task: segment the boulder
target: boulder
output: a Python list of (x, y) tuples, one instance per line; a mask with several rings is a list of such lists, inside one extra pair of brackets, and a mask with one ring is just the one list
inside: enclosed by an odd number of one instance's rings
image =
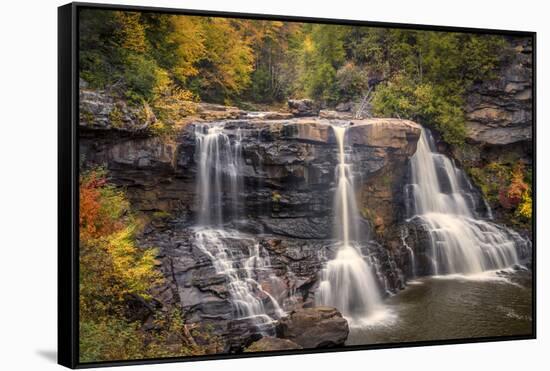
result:
[(290, 340), (304, 348), (324, 348), (335, 347), (344, 345), (349, 333), (349, 327), (347, 322), (335, 308), (329, 307), (315, 307), (313, 308), (299, 309), (289, 313), (289, 315), (280, 319), (276, 329), (278, 337)]
[(262, 338), (262, 329), (258, 328), (254, 319), (250, 318), (242, 318), (244, 319), (229, 320), (225, 331), (220, 334), (225, 340), (225, 352), (240, 352), (248, 347)]
[(287, 339), (283, 339), (274, 337), (266, 336), (255, 342), (245, 349), (244, 352), (255, 352), (270, 351), (287, 350), (291, 350), (302, 349), (301, 346)]
[(288, 106), (292, 114), (297, 117), (304, 116), (314, 116), (318, 114), (319, 110), (316, 105), (312, 100), (308, 99), (289, 99), (288, 102)]
[(334, 135), (331, 129), (328, 121), (315, 118), (299, 118), (301, 119), (292, 120), (285, 123), (281, 133), (284, 138), (294, 139), (312, 142), (323, 143), (335, 142)]

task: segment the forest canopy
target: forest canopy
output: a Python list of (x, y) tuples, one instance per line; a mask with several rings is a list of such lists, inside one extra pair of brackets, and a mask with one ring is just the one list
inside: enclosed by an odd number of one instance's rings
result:
[(448, 143), (459, 145), (464, 141), (464, 96), (468, 88), (476, 82), (494, 78), (496, 70), (505, 55), (506, 39), (502, 36), (322, 24), (193, 16), (99, 10), (82, 10), (80, 26), (80, 76), (93, 87), (119, 89), (131, 102), (149, 102), (154, 111), (160, 111), (169, 102), (195, 100), (240, 105), (268, 104), (276, 105), (290, 98), (310, 98), (327, 107), (350, 101), (359, 101), (368, 94), (372, 101), (372, 115), (412, 119), (437, 129)]

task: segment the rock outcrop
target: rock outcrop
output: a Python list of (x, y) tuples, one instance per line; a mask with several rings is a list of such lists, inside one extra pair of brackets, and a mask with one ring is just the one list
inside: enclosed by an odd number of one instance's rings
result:
[(496, 74), (498, 78), (491, 81), (487, 81), (474, 85), (467, 94), (466, 116), (467, 138), (474, 143), (494, 145), (505, 145), (513, 143), (532, 140), (532, 89), (533, 85), (532, 76), (532, 46), (528, 38), (511, 39), (511, 46), (510, 55), (501, 68)]
[(277, 326), (277, 333), (279, 337), (290, 340), (304, 348), (328, 348), (344, 345), (349, 333), (349, 327), (347, 322), (335, 308), (327, 307), (316, 307), (292, 311), (288, 316), (281, 319)]
[(87, 84), (81, 80), (81, 87), (79, 90), (80, 117), (79, 122), (81, 128), (91, 130), (109, 130), (130, 133), (146, 133), (149, 128), (157, 119), (148, 104), (135, 105), (129, 105), (126, 99), (121, 99), (114, 93), (104, 90), (96, 90), (87, 88)]

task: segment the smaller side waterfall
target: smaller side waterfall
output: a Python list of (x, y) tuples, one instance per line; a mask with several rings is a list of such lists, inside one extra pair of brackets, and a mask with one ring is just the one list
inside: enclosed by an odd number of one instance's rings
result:
[[(472, 187), (464, 173), (453, 164), (449, 158), (442, 154), (437, 153), (431, 133), (423, 128), (416, 152), (411, 161), (412, 184), (408, 185), (405, 191), (406, 196), (412, 198), (408, 204), (412, 204), (410, 219), (416, 219), (427, 228), (429, 235), (433, 273), (437, 275), (446, 274), (473, 274), (510, 267), (519, 263), (517, 248), (517, 243), (526, 243), (518, 234), (486, 220), (481, 219), (475, 212), (475, 202), (471, 192)], [(486, 217), (491, 218), (490, 211)]]
[(263, 289), (261, 282), (265, 282), (276, 288), (276, 277), (271, 271), (269, 260), (265, 255), (261, 257), (259, 243), (254, 239), (237, 231), (224, 229), (225, 218), (238, 218), (243, 182), (242, 137), (240, 128), (233, 132), (231, 138), (225, 131), (223, 123), (211, 125), (197, 125), (195, 132), (198, 169), (197, 192), (199, 200), (197, 223), (195, 230), (194, 245), (212, 261), (216, 273), (225, 277), (228, 294), (234, 308), (233, 318), (238, 319), (251, 319), (261, 333), (273, 335), (273, 321), (284, 314), (275, 297), (269, 292)]
[(195, 130), (196, 146), (198, 154), (198, 170), (197, 193), (199, 197), (199, 225), (221, 226), (223, 222), (224, 202), (224, 194), (227, 194), (230, 201), (229, 208), (233, 217), (237, 215), (239, 208), (239, 194), (242, 187), (242, 157), (241, 134), (240, 129), (237, 130), (233, 143), (225, 132), (223, 124), (211, 125), (197, 125)]
[(335, 233), (339, 241), (339, 247), (335, 258), (327, 263), (322, 275), (322, 280), (319, 287), (317, 301), (321, 304), (335, 307), (340, 310), (352, 325), (366, 318), (381, 306), (381, 297), (379, 291), (379, 286), (371, 265), (365, 260), (357, 243), (359, 233), (358, 222), (360, 218), (357, 208), (353, 181), (352, 166), (346, 155), (345, 137), (346, 133), (346, 127), (333, 125), (332, 128), (336, 138), (338, 149), (338, 164), (335, 171), (337, 187), (334, 198), (334, 206), (335, 214), (334, 219)]

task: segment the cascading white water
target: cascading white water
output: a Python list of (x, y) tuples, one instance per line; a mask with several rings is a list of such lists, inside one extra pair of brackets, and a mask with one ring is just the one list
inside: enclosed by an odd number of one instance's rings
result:
[[(239, 210), (239, 201), (242, 190), (242, 138), (240, 129), (236, 130), (233, 142), (224, 130), (223, 124), (209, 125), (197, 125), (195, 132), (198, 161), (198, 171), (197, 192), (199, 200), (198, 211), (198, 225), (195, 229), (194, 245), (202, 251), (212, 262), (217, 274), (223, 275), (226, 280), (229, 295), (234, 307), (234, 318), (239, 319), (252, 319), (260, 332), (272, 333), (274, 318), (280, 318), (284, 313), (275, 298), (263, 288), (256, 278), (265, 276), (273, 281), (268, 259), (261, 257), (258, 242), (254, 239), (237, 231), (224, 229), (223, 224), (226, 217), (237, 218)], [(239, 243), (248, 246), (248, 256), (242, 253)]]
[(334, 222), (336, 235), (340, 242), (336, 257), (327, 263), (319, 288), (317, 299), (320, 304), (335, 307), (340, 310), (352, 325), (363, 320), (380, 308), (381, 304), (381, 299), (377, 282), (371, 266), (365, 260), (357, 244), (359, 233), (358, 223), (359, 219), (356, 202), (351, 164), (346, 158), (346, 149), (345, 145), (346, 127), (333, 125), (332, 128), (334, 132), (338, 147), (338, 158), (339, 162), (336, 168), (337, 189), (335, 195), (335, 218)]
[[(195, 244), (212, 262), (217, 273), (226, 277), (228, 291), (233, 304), (236, 318), (253, 318), (257, 325), (265, 329), (272, 324), (273, 318), (268, 315), (268, 310), (264, 302), (264, 298), (269, 306), (273, 316), (277, 318), (281, 317), (284, 313), (273, 296), (266, 291), (262, 287), (253, 277), (259, 269), (270, 269), (262, 263), (261, 267), (252, 266), (252, 262), (261, 260), (258, 243), (253, 239), (247, 237), (236, 231), (227, 231), (220, 229), (199, 229), (195, 233)], [(233, 252), (229, 243), (231, 240), (251, 246), (251, 253), (249, 257), (241, 256)]]
[(431, 133), (423, 128), (415, 155), (411, 159), (412, 184), (408, 185), (408, 194), (412, 199), (413, 208), (409, 211), (411, 219), (418, 218), (428, 229), (431, 245), (431, 256), (434, 274), (472, 274), (509, 267), (519, 263), (516, 247), (516, 241), (521, 238), (515, 233), (479, 217), (475, 213), (469, 182), (462, 172), (445, 155), (437, 153)]
[(233, 145), (222, 124), (211, 126), (197, 124), (195, 132), (197, 151), (199, 155), (198, 164), (198, 172), (197, 193), (199, 197), (199, 225), (206, 226), (218, 226), (222, 225), (224, 208), (223, 199), (225, 189), (224, 184), (227, 178), (230, 185), (229, 193), (232, 203), (230, 207), (234, 213), (237, 212), (242, 161), (242, 156), (240, 130), (237, 130), (236, 138)]

